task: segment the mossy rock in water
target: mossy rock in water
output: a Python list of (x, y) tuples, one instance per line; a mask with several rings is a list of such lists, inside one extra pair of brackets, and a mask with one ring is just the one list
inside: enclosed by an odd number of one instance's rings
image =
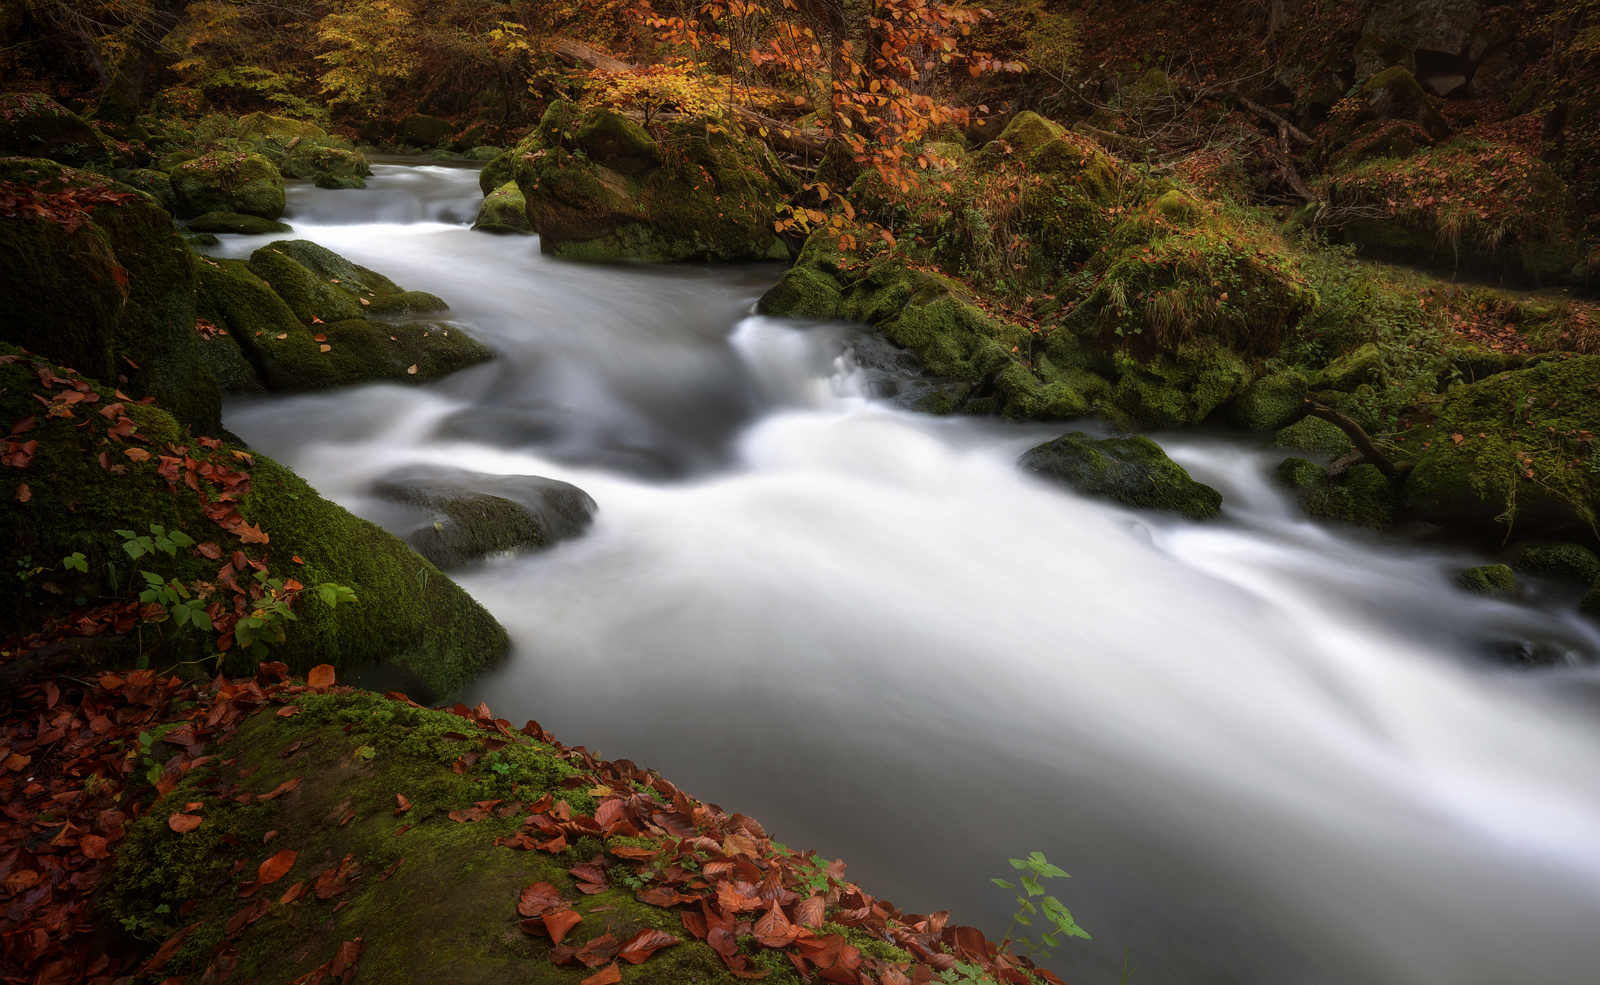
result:
[(361, 189), (366, 187), (364, 178), (373, 174), (365, 154), (357, 150), (333, 145), (320, 141), (302, 141), (287, 150), (279, 164), (280, 171), (284, 176), (314, 181), (318, 187), (338, 189)]
[[(203, 445), (159, 406), (121, 402), (111, 387), (99, 386), (58, 367), (44, 367), (69, 382), (44, 384), (34, 360), (23, 356), (0, 367), (0, 419), (15, 421), (39, 411), (34, 392), (53, 400), (66, 392), (80, 393), (75, 418), (40, 416), (28, 438), (39, 441), (25, 476), (30, 495), (0, 501), (0, 537), (9, 567), (25, 555), (60, 567), (56, 559), (83, 552), (88, 570), (53, 572), (0, 596), (0, 622), (20, 632), (36, 631), (74, 610), (74, 597), (116, 600), (133, 592), (119, 528), (142, 532), (151, 524), (182, 531), (200, 543), (217, 544), (224, 558), (239, 550), (256, 561), (267, 557), (272, 573), (311, 585), (334, 583), (353, 588), (360, 601), (329, 608), (310, 591), (296, 604), (284, 643), (272, 647), (272, 656), (302, 670), (323, 662), (346, 668), (383, 662), (435, 696), (463, 685), (504, 654), (509, 644), (502, 628), (461, 589), (394, 537), (317, 495), (300, 477), (272, 461), (222, 442)], [(171, 664), (215, 653), (213, 635), (166, 621), (114, 638), (113, 655), (130, 663), (143, 651)], [(188, 585), (200, 581), (217, 586), (206, 595), (232, 608), (232, 598), (218, 574), (219, 562), (198, 550), (147, 554), (137, 567)], [(198, 480), (209, 492), (205, 501), (183, 481), (188, 459), (211, 466)], [(235, 674), (249, 671), (256, 658), (235, 648), (225, 664)], [(206, 477), (218, 470), (249, 475), (245, 484), (220, 485)], [(0, 354), (18, 356), (14, 347), (0, 345)], [(158, 473), (174, 461), (177, 473)], [(225, 516), (235, 510), (242, 524)]]
[(526, 201), (516, 181), (508, 181), (487, 195), (480, 206), (472, 229), (495, 233), (518, 234), (531, 234), (533, 229), (528, 220)]
[(1511, 568), (1502, 564), (1493, 564), (1464, 569), (1455, 573), (1453, 579), (1458, 586), (1475, 594), (1491, 597), (1510, 597), (1518, 591), (1518, 585), (1515, 575)]
[(1082, 432), (1073, 432), (1030, 449), (1017, 462), (1022, 468), (1066, 485), (1087, 496), (1114, 501), (1128, 507), (1173, 512), (1197, 521), (1219, 515), (1222, 497), (1215, 489), (1193, 480), (1181, 466), (1171, 460), (1155, 442), (1141, 435), (1097, 440)]
[(469, 160), (487, 162), (492, 161), (504, 153), (504, 149), (490, 145), (479, 145), (467, 150), (464, 155)]
[(1143, 361), (1123, 364), (1122, 373), (1110, 391), (1096, 406), (1096, 410), (1125, 428), (1164, 429), (1199, 422), (1239, 394), (1252, 381), (1252, 367), (1239, 355), (1224, 347), (1201, 343), (1182, 345), (1172, 352), (1160, 352)]
[(1504, 553), (1503, 560), (1514, 571), (1542, 577), (1558, 578), (1592, 585), (1600, 577), (1600, 558), (1588, 548), (1578, 544), (1550, 541), (1531, 541), (1515, 544)]
[(150, 196), (165, 210), (170, 213), (177, 213), (177, 201), (169, 178), (164, 172), (150, 168), (142, 168), (129, 171), (122, 182)]
[(196, 232), (225, 233), (243, 235), (263, 235), (291, 231), (292, 227), (286, 223), (265, 219), (258, 216), (221, 212), (210, 212), (196, 217), (188, 222), (188, 230)]
[(1293, 491), (1298, 502), (1307, 515), (1317, 519), (1334, 520), (1378, 530), (1387, 529), (1405, 515), (1399, 481), (1387, 477), (1375, 466), (1366, 463), (1353, 465), (1337, 476), (1330, 476), (1325, 468), (1303, 459), (1290, 458), (1280, 464), (1276, 473), (1278, 480)]
[(1318, 418), (1308, 416), (1274, 433), (1273, 446), (1299, 450), (1320, 452), (1336, 458), (1350, 451), (1353, 446), (1347, 434), (1331, 422)]
[(447, 310), (449, 305), (438, 297), (429, 293), (417, 291), (405, 291), (397, 293), (378, 295), (365, 300), (368, 313), (374, 315), (408, 315), (432, 313)]
[(1524, 534), (1569, 527), (1592, 528), (1600, 499), (1600, 449), (1587, 436), (1600, 415), (1600, 356), (1573, 356), (1452, 388), (1439, 406), (1429, 447), (1422, 450), (1404, 488), (1411, 511), (1424, 520), (1448, 527), (1484, 531), (1510, 529)]
[(176, 165), (169, 172), (181, 217), (191, 217), (210, 212), (241, 213), (276, 221), (287, 207), (283, 180), (274, 164), (267, 158), (258, 154), (238, 152), (219, 152), (202, 156)]
[(402, 121), (401, 136), (405, 141), (426, 148), (436, 147), (450, 137), (456, 127), (448, 121), (423, 114), (413, 114)]
[(1229, 410), (1229, 419), (1234, 425), (1246, 428), (1280, 430), (1303, 415), (1307, 381), (1300, 372), (1288, 370), (1261, 377), (1244, 389), (1234, 401)]
[(281, 241), (258, 248), (251, 256), (249, 262), (251, 270), (287, 303), (297, 319), (308, 325), (317, 320), (325, 322), (364, 318), (364, 311), (358, 300), (358, 294), (308, 269), (283, 250)]
[[(0, 223), (0, 337), (135, 396), (156, 398), (185, 424), (214, 434), (220, 427), (220, 393), (199, 358), (191, 253), (166, 212), (145, 198), (133, 196), (119, 204), (99, 203), (90, 219), (72, 231), (48, 219), (17, 218)], [(50, 191), (66, 187), (104, 187), (103, 179), (43, 160), (15, 159), (0, 161), (0, 180), (21, 181)]]
[(1352, 392), (1362, 384), (1381, 385), (1384, 380), (1382, 354), (1375, 344), (1367, 343), (1339, 357), (1315, 375), (1309, 384), (1313, 391), (1332, 390), (1343, 392)]
[(43, 93), (0, 93), (0, 157), (9, 156), (49, 159), (72, 165), (107, 162), (108, 156), (100, 136), (82, 119)]
[(443, 467), (413, 466), (383, 476), (374, 486), (375, 496), (416, 508), (426, 515), (404, 538), (415, 550), (446, 571), (489, 557), (542, 549), (582, 533), (590, 524), (598, 505), (582, 489), (565, 482), (536, 476), (484, 474)]
[(788, 259), (788, 250), (772, 230), (776, 207), (800, 186), (790, 171), (766, 146), (734, 127), (688, 119), (665, 123), (667, 154), (639, 125), (609, 110), (595, 109), (576, 119), (565, 116), (513, 150), (528, 146), (510, 167), (527, 203), (528, 220), (544, 252), (577, 260), (645, 259), (654, 261)]
[[(373, 983), (577, 985), (597, 972), (578, 961), (554, 964), (552, 941), (537, 918), (526, 932), (517, 908), (524, 889), (547, 882), (579, 919), (563, 936), (574, 949), (599, 939), (621, 943), (642, 930), (659, 930), (678, 942), (636, 965), (615, 961), (625, 985), (740, 985), (715, 950), (685, 930), (684, 909), (649, 905), (635, 897), (647, 865), (607, 854), (607, 848), (656, 848), (657, 838), (567, 836), (560, 851), (519, 850), (507, 845), (545, 795), (559, 805), (552, 817), (593, 815), (596, 805), (581, 757), (536, 740), (484, 731), (454, 714), (335, 686), (329, 694), (294, 694), (298, 714), (285, 719), (267, 712), (250, 716), (172, 791), (130, 823), (101, 898), (111, 926), (124, 919), (147, 929), (135, 945), (142, 960), (181, 927), (193, 927), (160, 973), (198, 980), (220, 945), (231, 944), (229, 963), (239, 981), (292, 982), (313, 974), (348, 942), (360, 940), (359, 981)], [(841, 933), (856, 957), (907, 965), (911, 955), (862, 931), (827, 923), (818, 933)], [(759, 947), (746, 935), (740, 951), (770, 985), (801, 985), (786, 954)], [(246, 900), (239, 887), (255, 881), (260, 863), (282, 851), (293, 852), (287, 872)], [(605, 884), (580, 889), (572, 867), (591, 862), (606, 873)], [(201, 825), (185, 835), (172, 831), (167, 820), (193, 803)], [(294, 787), (271, 799), (241, 803), (240, 790), (264, 795), (287, 784)], [(254, 921), (234, 916), (254, 903), (262, 912)], [(282, 902), (286, 889), (305, 887), (292, 902)], [(646, 803), (661, 795), (640, 783)], [(397, 793), (411, 806), (397, 815)], [(245, 858), (245, 872), (233, 872), (238, 857)]]

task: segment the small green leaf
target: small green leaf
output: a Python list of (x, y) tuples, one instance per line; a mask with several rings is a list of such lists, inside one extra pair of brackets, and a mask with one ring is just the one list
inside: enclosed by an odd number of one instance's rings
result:
[(995, 884), (1003, 888), (1010, 889), (1014, 889), (1017, 887), (1014, 884), (1003, 879), (997, 878), (990, 880)]
[(354, 757), (366, 760), (370, 760), (374, 758), (376, 754), (375, 748), (369, 745), (363, 745), (355, 750)]
[(187, 548), (194, 545), (195, 541), (180, 530), (173, 529), (168, 535), (168, 538), (180, 548)]

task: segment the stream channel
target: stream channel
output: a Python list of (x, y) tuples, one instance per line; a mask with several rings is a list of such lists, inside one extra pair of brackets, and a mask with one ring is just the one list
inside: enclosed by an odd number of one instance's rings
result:
[[(499, 358), (423, 388), (384, 386), (229, 402), (226, 426), (359, 515), (393, 523), (369, 487), (382, 474), (414, 462), (559, 478), (584, 488), (601, 507), (590, 532), (545, 552), (489, 562), (456, 576), (512, 633), (513, 655), (458, 698), (518, 722), (533, 717), (565, 741), (654, 768), (697, 796), (760, 819), (777, 840), (851, 863), (847, 876), (911, 913), (946, 908), (1000, 940), (1013, 905), (989, 878), (1014, 874), (1005, 860), (1040, 850), (1075, 877), (1047, 884), (1094, 937), (1064, 943), (1045, 964), (1077, 985), (1131, 984), (1575, 985), (1600, 979), (1600, 631), (1575, 615), (1572, 590), (1542, 584), (1521, 604), (1483, 600), (1452, 587), (1450, 573), (1485, 556), (1438, 540), (1373, 535), (1307, 521), (1271, 477), (1285, 453), (1254, 435), (1202, 428), (1153, 436), (1195, 476), (1224, 493), (1224, 516), (1203, 524), (1126, 511), (1023, 476), (1012, 463), (1027, 447), (1077, 427), (915, 414), (877, 396), (898, 371), (885, 345), (849, 325), (784, 323), (749, 314), (780, 266), (587, 266), (541, 256), (536, 238), (470, 232), (480, 196), (474, 169), (380, 164), (366, 191), (290, 190), (293, 233), (451, 303), (450, 317), (497, 350)], [(274, 237), (228, 237), (213, 252), (242, 257)], [(1527, 671), (1506, 658), (1520, 653), (1551, 662)]]

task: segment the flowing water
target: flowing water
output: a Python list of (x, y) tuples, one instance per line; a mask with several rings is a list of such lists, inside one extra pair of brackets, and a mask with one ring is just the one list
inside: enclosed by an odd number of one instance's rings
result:
[[(999, 939), (1011, 900), (987, 879), (1010, 872), (1005, 860), (1038, 849), (1076, 876), (1051, 886), (1095, 938), (1063, 944), (1049, 965), (1075, 983), (1114, 983), (1127, 960), (1133, 983), (1359, 983), (1363, 985), (1563, 985), (1600, 980), (1600, 633), (1572, 613), (1572, 592), (1546, 585), (1525, 605), (1479, 600), (1451, 587), (1450, 570), (1483, 561), (1465, 548), (1331, 528), (1304, 521), (1270, 477), (1283, 454), (1239, 434), (1198, 430), (1155, 436), (1189, 471), (1225, 493), (1224, 517), (1205, 524), (1131, 513), (1047, 486), (1014, 469), (1017, 454), (1066, 428), (914, 415), (874, 396), (897, 370), (882, 346), (849, 326), (781, 323), (748, 314), (780, 268), (591, 266), (541, 257), (535, 239), (469, 232), (479, 195), (472, 170), (381, 165), (367, 192), (292, 189), (289, 219), (299, 235), (452, 303), (450, 315), (496, 349), (500, 358), (421, 389), (386, 386), (230, 403), (227, 426), (357, 513), (384, 520), (369, 484), (400, 464), (442, 462), (488, 473), (545, 475), (581, 485), (601, 506), (592, 531), (547, 552), (488, 563), (457, 578), (508, 627), (516, 647), (503, 666), (459, 697), (517, 721), (532, 717), (567, 741), (655, 768), (701, 797), (760, 818), (780, 841), (847, 859), (864, 888), (913, 912), (947, 908)], [(1516, 652), (1554, 654), (1557, 666), (1518, 672), (1504, 658)], [(219, 252), (245, 256), (266, 238), (228, 237)]]

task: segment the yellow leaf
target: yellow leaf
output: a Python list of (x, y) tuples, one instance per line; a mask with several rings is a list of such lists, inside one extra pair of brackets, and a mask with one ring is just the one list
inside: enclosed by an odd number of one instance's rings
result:
[(415, 375), (418, 371), (418, 366), (415, 364), (412, 365), (407, 368), (407, 373), (411, 375)]
[(327, 352), (331, 351), (331, 346), (327, 344), (322, 344), (319, 348), (321, 352)]

